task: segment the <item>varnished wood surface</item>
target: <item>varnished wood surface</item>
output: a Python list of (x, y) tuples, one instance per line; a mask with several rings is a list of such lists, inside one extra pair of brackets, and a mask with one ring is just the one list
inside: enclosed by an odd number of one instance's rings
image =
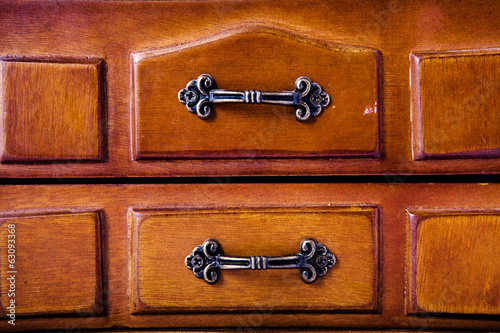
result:
[[(0, 309), (2, 317), (10, 312), (11, 299), (18, 300), (15, 304), (15, 313), (20, 317), (33, 316), (76, 314), (76, 313), (98, 315), (102, 312), (102, 302), (97, 303), (97, 297), (102, 295), (101, 249), (99, 219), (98, 213), (72, 213), (34, 214), (26, 212), (18, 216), (0, 217), (1, 231), (0, 253), (2, 254), (0, 273), (2, 279), (0, 291)], [(13, 267), (7, 263), (8, 244), (15, 245)], [(9, 232), (9, 225), (15, 225), (14, 233)], [(14, 239), (16, 242), (8, 242), (7, 239)], [(6, 280), (14, 275), (14, 280)], [(11, 282), (16, 286), (11, 288)], [(9, 238), (11, 234), (16, 237)]]
[[(17, 318), (16, 326), (8, 325), (5, 320), (0, 321), (0, 330), (11, 331), (76, 328), (94, 329), (129, 328), (198, 328), (207, 327), (245, 328), (273, 327), (322, 328), (409, 329), (500, 330), (498, 315), (488, 315), (494, 307), (477, 306), (472, 316), (452, 313), (439, 315), (429, 313), (408, 315), (406, 274), (407, 212), (437, 212), (441, 211), (470, 212), (490, 212), (498, 209), (500, 186), (496, 184), (257, 184), (210, 185), (76, 185), (0, 186), (0, 211), (3, 216), (43, 215), (56, 212), (72, 213), (102, 211), (101, 230), (104, 309), (102, 316), (93, 316), (80, 313), (64, 316), (35, 316), (28, 319)], [(334, 310), (319, 314), (296, 311), (289, 313), (260, 309), (257, 303), (253, 311), (206, 313), (131, 314), (134, 245), (133, 221), (129, 218), (132, 211), (153, 211), (202, 209), (217, 210), (234, 207), (259, 208), (265, 207), (302, 209), (313, 206), (326, 207), (350, 207), (362, 205), (379, 207), (380, 253), (379, 307), (376, 313), (350, 313)], [(431, 242), (447, 229), (471, 243), (472, 248), (497, 250), (490, 242), (494, 234), (482, 235), (491, 232), (498, 222), (482, 225), (473, 219), (463, 219), (457, 231), (441, 222), (422, 236)], [(483, 288), (484, 296), (497, 281), (489, 285), (481, 283), (498, 272), (498, 265), (493, 265), (484, 271), (454, 270), (462, 275), (456, 280), (448, 280), (443, 268), (435, 274), (441, 274), (443, 288), (451, 284), (457, 288), (469, 286), (473, 277), (478, 281), (475, 291)], [(171, 231), (189, 238), (189, 249), (195, 235), (191, 235), (189, 222)], [(498, 260), (483, 251), (474, 268)], [(173, 288), (204, 282), (191, 275)], [(171, 234), (157, 228), (159, 235), (149, 235), (158, 241), (171, 239)], [(296, 302), (315, 302), (313, 295), (297, 293)], [(463, 251), (464, 242), (448, 242), (452, 252)], [(67, 245), (49, 248), (62, 257)], [(416, 255), (440, 254), (444, 251), (428, 249)], [(252, 275), (265, 272), (250, 272), (239, 278), (248, 278), (251, 284), (254, 280)], [(472, 223), (474, 233), (467, 237), (468, 223)], [(336, 224), (335, 220), (327, 219), (323, 228)], [(57, 266), (45, 268), (57, 276)], [(468, 262), (459, 256), (455, 257), (459, 265)], [(93, 233), (88, 231), (78, 234), (81, 239)], [(217, 231), (218, 222), (214, 221), (210, 230)], [(225, 270), (228, 281), (236, 278)], [(234, 252), (243, 253), (243, 249), (231, 248)], [(257, 223), (260, 228), (266, 228), (267, 223)], [(159, 270), (155, 273), (160, 280), (163, 273)], [(448, 311), (461, 311), (457, 305)], [(166, 240), (162, 246), (167, 247), (172, 243)], [(252, 245), (260, 253), (267, 251)], [(164, 260), (159, 252), (156, 260)], [(334, 240), (335, 234), (325, 236)], [(70, 230), (79, 227), (67, 225)], [(75, 281), (89, 278), (85, 275)], [(158, 296), (166, 292), (160, 289)], [(280, 229), (286, 230), (284, 222)], [(33, 249), (24, 249), (32, 254)], [(340, 259), (338, 271), (342, 269)], [(346, 231), (339, 231), (339, 237)], [(299, 286), (304, 283), (297, 279)], [(180, 264), (182, 270), (189, 271)], [(21, 302), (24, 296), (17, 298)], [(336, 286), (342, 289), (341, 283)]]
[(20, 163), (35, 163), (57, 161), (103, 161), (103, 137), (105, 130), (103, 126), (103, 81), (103, 64), (99, 61), (65, 62), (35, 61), (10, 59), (13, 61), (0, 61), (3, 83), (3, 90), (0, 94), (3, 98), (0, 105), (3, 117), (3, 134), (0, 128), (0, 134), (3, 138), (4, 144), (0, 157), (2, 162)]
[[(324, 40), (305, 39), (279, 30), (258, 28), (251, 25), (180, 46), (134, 54), (134, 97), (135, 134), (136, 159), (211, 158), (348, 157), (378, 157), (378, 127), (379, 53), (372, 49), (329, 44)], [(294, 116), (295, 108), (290, 106), (245, 104), (239, 103), (213, 105), (213, 116), (204, 122), (188, 111), (177, 99), (178, 92), (190, 81), (207, 72), (214, 78), (216, 88), (230, 90), (293, 91), (296, 79), (303, 75), (318, 83), (330, 96), (331, 102), (317, 117), (313, 117), (306, 122), (298, 122)], [(179, 68), (185, 62), (189, 63)]]
[(500, 153), (500, 122), (498, 112), (500, 108), (500, 50), (486, 50), (482, 52), (458, 52), (419, 54), (413, 54), (411, 58), (412, 64), (412, 95), (414, 102), (412, 106), (412, 114), (414, 142), (414, 156), (419, 159), (434, 158), (464, 158), (469, 157), (486, 158), (498, 157)]
[(408, 256), (409, 312), (424, 312), (466, 314), (500, 314), (500, 249), (496, 244), (500, 236), (500, 212), (490, 212), (461, 213), (457, 212), (437, 212), (431, 213), (419, 212), (409, 215), (410, 220), (408, 240), (409, 251)]
[[(255, 209), (173, 210), (144, 211), (134, 212), (133, 255), (132, 313), (204, 312), (209, 313), (224, 311), (252, 311), (257, 307), (262, 311), (294, 312), (301, 311), (327, 311), (374, 312), (378, 310), (379, 263), (378, 242), (378, 216), (376, 207), (335, 207)], [(221, 271), (221, 280), (212, 286), (194, 277), (193, 272), (184, 268), (184, 258), (206, 239), (215, 238), (221, 245), (226, 256), (279, 256), (299, 253), (301, 240), (310, 236), (326, 246), (337, 258), (337, 263), (324, 277), (320, 277), (312, 284), (302, 283), (299, 270), (269, 270), (261, 271), (229, 270)], [(307, 299), (298, 300), (297, 295), (307, 295)]]
[[(132, 2), (82, 1), (56, 2), (6, 1), (0, 4), (0, 22), (3, 28), (0, 37), (0, 53), (3, 58), (13, 57), (63, 59), (104, 59), (106, 64), (106, 104), (107, 124), (99, 133), (108, 141), (107, 163), (76, 163), (69, 161), (57, 163), (0, 164), (0, 177), (76, 177), (240, 175), (418, 174), (467, 173), (499, 173), (500, 165), (498, 158), (456, 156), (448, 160), (413, 160), (413, 137), (411, 126), (410, 54), (462, 50), (472, 50), (477, 53), (499, 48), (500, 2), (492, 0), (468, 0), (457, 3), (451, 0), (406, 1), (398, 0), (353, 2), (343, 1), (199, 1)], [(134, 161), (133, 112), (133, 54), (171, 48), (251, 25), (268, 27), (308, 39), (343, 45), (380, 50), (381, 80), (378, 109), (380, 158), (325, 158), (269, 159), (255, 158), (194, 160), (185, 158), (156, 161)], [(461, 149), (494, 149), (499, 126), (491, 116), (479, 133), (469, 136), (476, 127), (472, 124), (456, 129), (462, 141), (437, 144), (440, 153)], [(332, 127), (333, 134), (314, 138), (319, 142), (339, 137), (333, 145), (357, 140), (373, 134), (373, 125), (353, 135), (350, 119), (344, 125), (350, 129)], [(262, 129), (247, 133), (249, 137), (261, 138), (263, 148), (277, 132), (265, 130), (274, 127), (270, 123)], [(55, 136), (62, 146), (77, 152), (81, 149), (68, 138)], [(154, 145), (158, 142), (173, 143), (162, 136), (157, 139), (151, 137), (137, 138)], [(450, 68), (446, 74), (460, 82), (461, 69)], [(179, 73), (189, 67), (190, 60), (186, 58), (179, 66)], [(230, 119), (229, 112), (220, 111), (216, 120)], [(436, 113), (437, 122), (446, 124), (446, 115)], [(349, 96), (363, 93), (353, 84)], [(226, 144), (234, 139), (227, 133), (221, 139)], [(472, 64), (479, 71), (488, 71), (488, 67)], [(485, 109), (488, 116), (496, 115), (497, 110)], [(476, 100), (483, 100), (487, 97), (480, 90)], [(214, 57), (223, 57), (225, 51), (222, 47)], [(498, 89), (496, 85), (493, 99), (498, 100)], [(476, 134), (483, 134), (486, 142), (479, 140)], [(484, 119), (474, 112), (471, 119)], [(373, 148), (373, 139), (365, 144)], [(160, 127), (157, 132), (164, 134), (164, 128)], [(297, 140), (291, 132), (289, 140)], [(266, 81), (261, 86), (266, 88), (270, 82)], [(186, 127), (185, 137), (191, 135)], [(175, 138), (178, 145), (183, 139)], [(221, 76), (215, 80), (228, 80)], [(203, 142), (203, 134), (198, 139)]]

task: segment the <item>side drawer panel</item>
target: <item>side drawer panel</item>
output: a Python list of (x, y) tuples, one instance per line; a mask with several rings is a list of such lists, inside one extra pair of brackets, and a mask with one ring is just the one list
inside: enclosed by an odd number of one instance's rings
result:
[(0, 314), (9, 318), (30, 316), (39, 317), (48, 315), (93, 316), (102, 314), (103, 308), (99, 299), (102, 295), (101, 255), (100, 234), (100, 212), (32, 214), (0, 217), (0, 249), (2, 264), (0, 270)]
[(57, 63), (42, 59), (36, 61), (13, 58), (0, 59), (0, 163), (92, 162), (101, 162), (106, 160), (105, 99), (105, 64), (103, 60), (58, 59)]
[(500, 315), (500, 248), (498, 244), (500, 237), (500, 212), (420, 212), (408, 213), (409, 221), (408, 282), (410, 289), (408, 296), (408, 313), (434, 313), (480, 315)]
[(500, 156), (500, 123), (498, 114), (500, 110), (500, 50), (483, 50), (428, 53), (416, 53), (411, 56), (411, 77), (413, 136), (413, 151), (414, 159), (438, 159), (491, 158)]

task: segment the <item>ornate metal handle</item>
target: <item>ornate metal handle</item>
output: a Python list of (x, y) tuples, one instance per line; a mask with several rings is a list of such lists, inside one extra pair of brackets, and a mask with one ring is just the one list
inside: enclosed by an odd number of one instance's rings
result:
[(255, 270), (299, 268), (302, 280), (307, 283), (312, 283), (319, 277), (324, 276), (336, 263), (336, 258), (334, 254), (329, 251), (327, 247), (322, 244), (318, 243), (312, 238), (304, 238), (300, 245), (300, 253), (290, 255), (265, 257), (267, 256), (236, 257), (224, 256), (220, 244), (214, 239), (206, 239), (202, 245), (196, 246), (192, 252), (185, 259), (185, 266), (192, 271), (197, 278), (203, 278), (207, 283), (212, 284), (217, 282), (219, 278), (221, 269), (250, 269)]
[(319, 84), (313, 82), (308, 78), (304, 76), (298, 78), (295, 82), (295, 91), (265, 92), (251, 90), (241, 91), (232, 91), (219, 89), (215, 89), (215, 80), (208, 74), (202, 74), (196, 80), (192, 80), (187, 84), (186, 88), (180, 90), (178, 94), (179, 101), (186, 105), (188, 111), (192, 113), (196, 113), (199, 118), (204, 120), (209, 118), (212, 113), (211, 103), (244, 103), (267, 104), (274, 104), (294, 106), (296, 119), (301, 122), (306, 121), (312, 116), (316, 116), (321, 113), (322, 109), (328, 105), (330, 101), (330, 96), (324, 92)]

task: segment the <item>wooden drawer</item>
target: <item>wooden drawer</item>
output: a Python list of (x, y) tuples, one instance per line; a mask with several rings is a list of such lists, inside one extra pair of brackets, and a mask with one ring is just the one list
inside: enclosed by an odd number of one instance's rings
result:
[[(16, 326), (10, 325), (5, 318), (0, 323), (2, 331), (129, 328), (240, 328), (277, 327), (435, 329), (454, 329), (499, 330), (498, 312), (500, 299), (498, 295), (498, 202), (500, 186), (493, 184), (230, 184), (222, 185), (76, 185), (0, 186), (0, 256), (0, 305), (4, 316), (12, 298), (6, 291), (11, 287), (5, 278), (15, 274)], [(300, 240), (312, 236), (337, 256), (337, 262), (326, 275), (309, 284), (303, 283), (298, 269), (238, 270), (221, 270), (219, 282), (210, 285), (195, 276), (185, 265), (184, 258), (208, 237), (216, 238), (227, 256), (273, 256), (299, 253)], [(16, 273), (7, 273), (6, 261), (9, 224), (16, 224)]]
[[(250, 25), (188, 42), (180, 47), (176, 46), (133, 54), (133, 71), (134, 138), (135, 158), (139, 160), (193, 158), (298, 158), (329, 157), (378, 157), (378, 138), (379, 54), (377, 50), (366, 48), (356, 48), (298, 36), (275, 28), (254, 26)], [(187, 111), (177, 98), (178, 93), (189, 82), (204, 73), (210, 74), (214, 81), (206, 93), (216, 88), (241, 91), (254, 89), (260, 91), (294, 91), (296, 79), (304, 75), (320, 85), (318, 92), (328, 93), (330, 102), (327, 106), (315, 107), (309, 102), (311, 94), (303, 98), (313, 114), (315, 110), (321, 113), (302, 122), (295, 120), (295, 107), (271, 104), (262, 106), (251, 103), (205, 104), (209, 106), (213, 115), (208, 120), (202, 120)], [(196, 91), (201, 101), (203, 95), (196, 87), (189, 90)], [(311, 87), (311, 93), (319, 88)], [(199, 103), (192, 102), (193, 108)]]
[[(0, 178), (50, 177), (115, 177), (281, 175), (438, 174), (498, 173), (500, 169), (499, 152), (499, 42), (498, 1), (466, 1), (457, 6), (441, 0), (413, 3), (391, 0), (353, 3), (344, 0), (283, 3), (255, 1), (208, 1), (148, 2), (71, 1), (59, 4), (22, 2), (0, 5), (4, 30), (0, 37)], [(295, 91), (295, 79), (305, 75), (330, 95), (330, 102), (318, 116), (302, 123), (294, 119), (295, 107), (238, 103), (212, 105), (213, 117), (202, 121), (179, 101), (178, 93), (201, 74), (211, 74), (218, 89), (234, 91), (254, 90), (246, 100), (256, 101), (259, 91)], [(463, 29), (463, 21), (471, 22)]]
[[(352, 206), (348, 207), (258, 208), (253, 209), (173, 210), (133, 211), (132, 216), (134, 229), (133, 236), (133, 265), (132, 314), (163, 313), (185, 311), (207, 312), (222, 311), (253, 311), (257, 307), (263, 311), (291, 312), (316, 311), (365, 311), (376, 312), (378, 308), (378, 216), (376, 207)], [(195, 278), (191, 270), (181, 269), (184, 264), (184, 258), (206, 239), (215, 238), (223, 248), (224, 254), (234, 256), (279, 256), (300, 253), (301, 240), (312, 237), (326, 246), (337, 258), (337, 262), (326, 275), (309, 284), (301, 282), (299, 270), (262, 270), (257, 272), (220, 270), (221, 279), (213, 286)], [(297, 294), (306, 296), (313, 301), (297, 302)]]

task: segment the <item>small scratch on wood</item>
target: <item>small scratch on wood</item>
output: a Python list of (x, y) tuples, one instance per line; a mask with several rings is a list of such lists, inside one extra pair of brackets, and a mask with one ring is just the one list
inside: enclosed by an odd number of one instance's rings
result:
[(483, 135), (481, 133), (481, 138), (482, 138), (484, 143), (486, 144), (487, 143)]
[(372, 107), (368, 107), (364, 110), (363, 115), (364, 115), (376, 113), (376, 112)]
[(375, 106), (373, 107), (369, 106), (368, 105), (365, 109), (363, 113), (363, 115), (372, 114), (376, 114), (377, 112), (377, 102), (375, 102)]

